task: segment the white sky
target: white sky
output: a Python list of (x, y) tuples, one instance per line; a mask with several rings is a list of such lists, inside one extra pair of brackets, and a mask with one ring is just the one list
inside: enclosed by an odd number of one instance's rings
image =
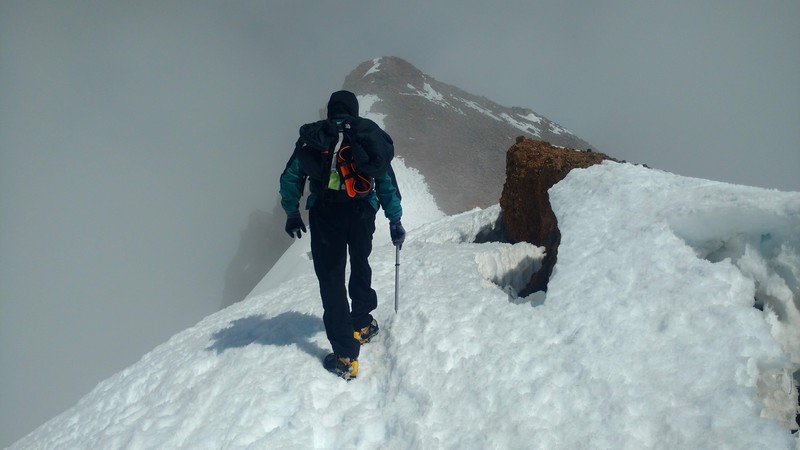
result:
[(0, 437), (23, 433), (69, 406), (101, 379), (133, 362), (150, 348), (214, 310), (221, 302), (223, 273), (252, 209), (272, 210), (279, 174), (301, 123), (314, 119), (329, 95), (358, 63), (384, 55), (400, 56), (435, 78), (506, 105), (530, 107), (614, 156), (686, 175), (787, 190), (800, 190), (800, 3), (795, 1), (559, 2), (510, 1), (487, 8), (483, 2), (340, 2), (321, 13), (318, 3), (249, 1), (226, 4), (205, 1), (113, 4), (97, 1), (58, 2), (9, 0), (0, 4), (0, 368)]

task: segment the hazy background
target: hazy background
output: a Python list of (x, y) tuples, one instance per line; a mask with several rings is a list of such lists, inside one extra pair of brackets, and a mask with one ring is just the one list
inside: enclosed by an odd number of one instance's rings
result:
[[(385, 55), (401, 56), (432, 77), (508, 106), (529, 106), (613, 156), (685, 175), (800, 192), (800, 1), (592, 1), (426, 2), (180, 1), (117, 2), (4, 0), (0, 2), (0, 447), (9, 444), (71, 405), (103, 379), (129, 365), (158, 344), (216, 310), (221, 303), (224, 273), (252, 210), (272, 211), (280, 174), (301, 123), (314, 120), (330, 94), (359, 62)], [(286, 239), (282, 229), (275, 229), (274, 239)]]

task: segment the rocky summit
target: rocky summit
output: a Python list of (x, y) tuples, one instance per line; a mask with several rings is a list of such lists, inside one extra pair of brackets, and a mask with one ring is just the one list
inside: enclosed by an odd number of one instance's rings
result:
[(359, 96), (360, 114), (378, 122), (394, 138), (396, 155), (423, 174), (440, 208), (449, 215), (477, 207), (485, 207), (498, 203), (505, 179), (506, 151), (518, 136), (550, 142), (555, 145), (584, 150), (591, 148), (590, 144), (568, 131), (562, 126), (527, 108), (502, 106), (486, 98), (471, 94), (459, 88), (436, 80), (402, 59), (394, 57), (383, 57), (361, 63), (345, 79), (343, 87)]

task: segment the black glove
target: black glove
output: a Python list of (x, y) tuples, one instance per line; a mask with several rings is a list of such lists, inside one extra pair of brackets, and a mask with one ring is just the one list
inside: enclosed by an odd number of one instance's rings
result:
[(295, 233), (298, 240), (301, 236), (302, 232), (306, 232), (306, 227), (298, 210), (287, 215), (287, 219), (286, 223), (285, 230), (289, 235), (290, 237), (295, 238)]
[(400, 221), (399, 220), (394, 222), (390, 222), (390, 233), (392, 241), (394, 245), (401, 249), (404, 241), (406, 233)]

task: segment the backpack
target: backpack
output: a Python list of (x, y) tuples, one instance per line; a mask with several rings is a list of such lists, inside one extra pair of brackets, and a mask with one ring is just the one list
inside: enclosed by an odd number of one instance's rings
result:
[(366, 196), (372, 191), (374, 183), (374, 178), (367, 176), (359, 171), (355, 156), (356, 148), (351, 142), (351, 137), (349, 132), (350, 124), (345, 122), (338, 122), (337, 127), (338, 137), (337, 142), (330, 157), (330, 170), (327, 187), (331, 191), (344, 191), (349, 198), (361, 198)]
[(300, 138), (297, 143), (295, 153), (303, 170), (311, 178), (312, 190), (328, 200), (339, 201), (362, 198), (370, 194), (374, 188), (374, 177), (386, 171), (393, 156), (393, 146), (390, 137), (373, 122), (367, 119), (348, 117), (349, 118), (323, 120), (304, 125), (300, 129)]

